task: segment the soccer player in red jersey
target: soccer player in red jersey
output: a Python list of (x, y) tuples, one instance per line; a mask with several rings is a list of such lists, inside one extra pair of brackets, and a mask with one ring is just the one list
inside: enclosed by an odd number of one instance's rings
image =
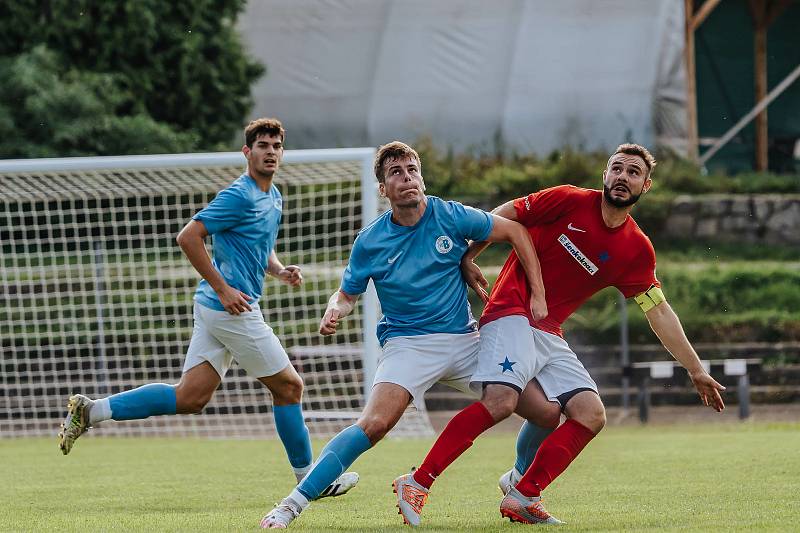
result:
[[(426, 494), (436, 477), (471, 445), (475, 437), (515, 412), (527, 419), (521, 432), (539, 431), (543, 438), (538, 450), (518, 450), (517, 465), (499, 481), (505, 495), (499, 507), (503, 516), (526, 523), (561, 523), (541, 506), (540, 494), (605, 426), (605, 409), (592, 378), (562, 336), (561, 324), (592, 295), (606, 287), (615, 286), (627, 297), (634, 297), (665, 348), (685, 367), (702, 401), (719, 412), (725, 407), (719, 392), (725, 389), (706, 372), (685, 334), (678, 318), (665, 299), (657, 279), (654, 247), (630, 215), (632, 207), (649, 189), (655, 160), (646, 148), (633, 144), (623, 144), (612, 154), (603, 173), (603, 191), (565, 185), (551, 188), (505, 203), (492, 212), (523, 224), (529, 231), (539, 257), (549, 315), (538, 322), (530, 315), (528, 282), (515, 254), (511, 252), (489, 297), (485, 290), (487, 283), (473, 260), (489, 243), (472, 243), (462, 260), (462, 270), (467, 281), (488, 303), (481, 318), (479, 362), (470, 386), (483, 392), (481, 399), (461, 411), (447, 425), (418, 470), (395, 479), (395, 486), (407, 485)], [(414, 521), (419, 524), (419, 510), (404, 501), (398, 489), (398, 507), (404, 516), (415, 512)], [(567, 420), (558, 427), (562, 411)]]

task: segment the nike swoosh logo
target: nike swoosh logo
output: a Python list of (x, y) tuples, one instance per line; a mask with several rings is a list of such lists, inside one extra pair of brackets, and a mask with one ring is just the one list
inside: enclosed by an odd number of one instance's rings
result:
[(395, 256), (387, 260), (389, 264), (393, 264), (399, 257), (403, 252), (401, 251)]
[(572, 225), (572, 223), (569, 223), (567, 227), (570, 230), (580, 232), (586, 233), (586, 230), (581, 229)]

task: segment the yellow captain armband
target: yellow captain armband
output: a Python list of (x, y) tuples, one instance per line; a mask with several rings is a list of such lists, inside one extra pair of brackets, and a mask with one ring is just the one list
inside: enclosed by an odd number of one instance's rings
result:
[(666, 300), (662, 290), (654, 285), (652, 285), (649, 289), (642, 293), (634, 297), (634, 299), (645, 313), (660, 304)]

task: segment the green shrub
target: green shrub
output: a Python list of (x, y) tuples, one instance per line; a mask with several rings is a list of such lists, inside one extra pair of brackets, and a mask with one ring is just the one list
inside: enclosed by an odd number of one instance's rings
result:
[[(668, 300), (680, 318), (689, 339), (694, 342), (765, 342), (800, 341), (800, 275), (800, 271), (794, 263), (772, 265), (739, 263), (723, 268), (710, 263), (706, 266), (694, 264), (688, 269), (679, 262), (659, 267), (658, 275)], [(619, 292), (613, 288), (607, 288), (589, 299), (563, 326), (570, 341), (589, 344), (613, 344), (619, 341)], [(650, 329), (645, 316), (632, 300), (627, 300), (630, 340), (635, 343), (658, 343), (657, 339)], [(475, 313), (482, 309), (482, 304), (471, 294)]]
[[(493, 205), (531, 192), (561, 184), (569, 184), (599, 189), (608, 154), (604, 152), (583, 153), (570, 149), (553, 152), (546, 157), (540, 157), (534, 154), (504, 153), (499, 149), (489, 153), (476, 151), (456, 154), (451, 150), (443, 151), (435, 146), (429, 138), (423, 138), (415, 144), (423, 163), (423, 171), (430, 193), (450, 199), (480, 201), (484, 206)], [(695, 165), (673, 154), (655, 154), (659, 162), (653, 177), (653, 187), (646, 203), (668, 202), (676, 194), (737, 193), (800, 193), (800, 175), (776, 175), (768, 173), (750, 173), (731, 176), (719, 173), (703, 175)], [(657, 210), (653, 207), (639, 208), (643, 211), (650, 209), (643, 217)]]

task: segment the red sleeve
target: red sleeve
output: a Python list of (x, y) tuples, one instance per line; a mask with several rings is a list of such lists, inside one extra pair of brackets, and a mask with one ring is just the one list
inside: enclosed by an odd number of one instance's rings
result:
[(662, 287), (656, 276), (656, 258), (654, 249), (649, 239), (644, 238), (643, 252), (640, 254), (639, 258), (631, 263), (631, 267), (620, 278), (615, 285), (623, 294), (627, 298), (633, 297), (647, 290), (652, 286)]
[(572, 205), (568, 198), (579, 189), (570, 185), (563, 185), (542, 190), (514, 200), (514, 205), (519, 222), (527, 227), (553, 222), (569, 210)]

